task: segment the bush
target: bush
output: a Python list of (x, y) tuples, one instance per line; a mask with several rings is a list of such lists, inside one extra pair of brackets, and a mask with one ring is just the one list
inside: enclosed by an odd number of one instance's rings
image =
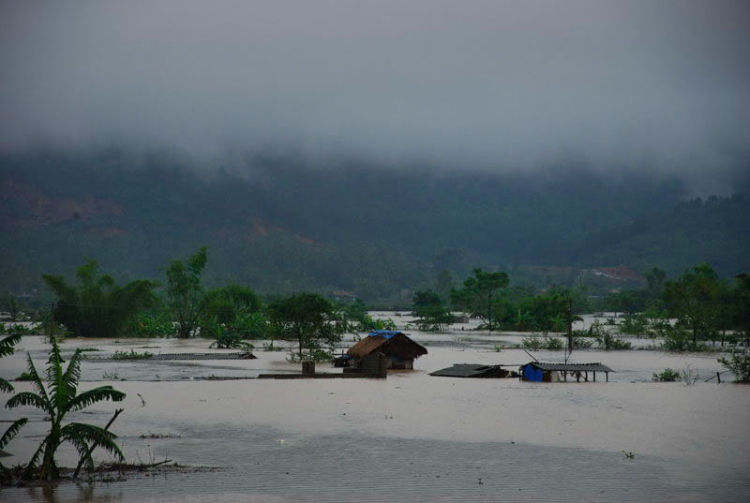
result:
[(748, 383), (750, 382), (750, 352), (747, 350), (734, 350), (729, 359), (722, 357), (718, 361), (733, 374), (737, 382)]
[(214, 337), (216, 340), (208, 347), (215, 347), (219, 349), (242, 349), (249, 350), (254, 348), (253, 344), (243, 341), (239, 333), (229, 331), (223, 325), (217, 325), (213, 331)]
[(117, 351), (112, 355), (111, 359), (116, 360), (132, 360), (147, 359), (153, 357), (153, 353), (147, 352), (138, 353), (132, 349), (129, 351)]
[(676, 327), (670, 327), (664, 331), (664, 337), (663, 348), (668, 351), (680, 352), (693, 351), (708, 351), (709, 347), (703, 343), (698, 344), (694, 347), (692, 338), (689, 332)]
[(333, 352), (320, 349), (316, 349), (307, 353), (301, 359), (298, 353), (291, 353), (287, 360), (292, 363), (298, 363), (301, 361), (330, 362), (335, 356)]
[(590, 349), (593, 345), (594, 341), (589, 339), (577, 337), (574, 336), (573, 341), (573, 345), (574, 349)]
[(618, 328), (620, 333), (631, 335), (647, 335), (649, 332), (649, 322), (645, 315), (641, 314), (637, 315), (626, 315), (622, 322)]
[(632, 349), (632, 344), (628, 341), (620, 339), (605, 331), (595, 338), (599, 347), (600, 348), (606, 350), (627, 350)]
[(667, 368), (658, 374), (656, 373), (653, 374), (653, 381), (662, 382), (673, 382), (679, 380), (681, 376), (680, 372), (677, 371), (670, 368)]
[(150, 313), (139, 313), (131, 319), (127, 332), (123, 335), (128, 336), (149, 338), (156, 337), (165, 337), (163, 338), (174, 337), (177, 333), (177, 327), (167, 313), (160, 313), (156, 314)]
[(564, 349), (565, 345), (562, 339), (556, 337), (533, 335), (531, 335), (522, 339), (522, 348), (533, 350), (560, 350)]

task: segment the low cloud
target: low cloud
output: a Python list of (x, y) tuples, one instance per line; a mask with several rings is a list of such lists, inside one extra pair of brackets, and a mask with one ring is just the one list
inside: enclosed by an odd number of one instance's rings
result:
[(423, 163), (450, 169), (526, 169), (574, 158), (604, 169), (643, 167), (729, 181), (748, 166), (750, 138), (750, 29), (750, 3), (731, 1), (487, 1), (465, 2), (434, 0), (359, 2), (351, 1), (131, 0), (127, 1), (27, 2), (0, 0), (0, 148), (31, 147), (39, 141), (78, 144), (124, 140), (165, 144), (212, 155), (230, 149), (289, 148), (318, 159), (355, 155), (395, 164)]

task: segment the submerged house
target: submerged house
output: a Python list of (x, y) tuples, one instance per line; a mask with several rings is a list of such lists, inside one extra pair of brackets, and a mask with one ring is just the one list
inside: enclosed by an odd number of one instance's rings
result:
[(455, 377), (464, 378), (498, 378), (519, 377), (516, 372), (505, 369), (500, 365), (466, 364), (455, 364), (451, 367), (446, 368), (430, 373), (431, 376)]
[(413, 369), (413, 363), (415, 359), (427, 353), (427, 349), (412, 340), (402, 332), (398, 331), (379, 330), (373, 332), (358, 342), (347, 351), (353, 368), (359, 369), (363, 360), (370, 355), (381, 354), (387, 358), (387, 369)]
[(612, 369), (600, 363), (566, 364), (531, 362), (520, 367), (521, 380), (540, 382), (558, 382), (562, 381), (567, 382), (569, 376), (579, 382), (583, 379), (587, 383), (591, 372), (592, 381), (596, 382), (596, 372), (603, 372), (608, 383), (608, 372), (614, 372)]

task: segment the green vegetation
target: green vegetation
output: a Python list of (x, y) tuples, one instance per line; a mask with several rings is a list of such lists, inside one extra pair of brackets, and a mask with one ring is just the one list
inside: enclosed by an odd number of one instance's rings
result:
[(670, 351), (718, 351), (727, 345), (731, 347), (744, 339), (746, 345), (750, 340), (750, 281), (745, 274), (737, 275), (734, 282), (722, 280), (711, 266), (704, 263), (690, 268), (674, 280), (669, 280), (662, 269), (654, 268), (645, 274), (648, 281), (647, 288), (610, 295), (597, 305), (602, 310), (618, 310), (624, 313), (623, 321), (616, 327), (619, 332), (639, 336), (663, 338), (663, 348)]
[(680, 380), (681, 376), (680, 372), (669, 368), (667, 368), (659, 373), (653, 373), (653, 381), (662, 382), (672, 382)]
[(553, 337), (546, 335), (541, 335), (533, 334), (523, 338), (521, 346), (525, 349), (534, 350), (550, 350), (554, 351), (563, 350), (565, 346), (563, 340), (557, 337)]
[[(28, 418), (22, 418), (14, 421), (5, 431), (0, 439), (0, 450), (5, 448), (10, 441), (14, 438), (22, 427), (28, 422)], [(12, 355), (15, 351), (15, 345), (20, 341), (21, 337), (18, 333), (3, 338), (0, 342), (0, 358)], [(0, 391), (7, 393), (14, 392), (14, 387), (6, 380), (0, 377)], [(5, 476), (7, 473), (7, 468), (0, 462), (0, 475)]]
[(719, 313), (718, 299), (721, 286), (717, 273), (707, 264), (701, 264), (684, 273), (675, 281), (666, 282), (665, 299), (672, 311), (684, 325), (688, 327), (692, 333), (692, 348), (695, 352), (698, 348), (698, 338), (699, 332), (703, 334), (715, 327)]
[(291, 359), (300, 361), (308, 359), (319, 360), (329, 360), (335, 344), (341, 340), (344, 331), (342, 322), (333, 304), (319, 294), (302, 293), (273, 302), (268, 308), (271, 330), (277, 339), (292, 340), (297, 343), (297, 350), (291, 352)]
[(242, 336), (236, 332), (232, 332), (222, 325), (217, 324), (210, 328), (212, 336), (215, 340), (209, 347), (215, 347), (219, 349), (240, 349), (249, 350), (255, 348), (252, 344), (243, 340)]
[(473, 277), (469, 277), (464, 281), (463, 288), (451, 290), (451, 300), (453, 307), (478, 316), (483, 322), (483, 327), (492, 332), (494, 327), (493, 318), (498, 308), (497, 302), (500, 291), (509, 285), (509, 278), (506, 272), (486, 272), (478, 268), (473, 271)]
[(623, 340), (617, 337), (606, 331), (602, 331), (601, 334), (596, 337), (597, 344), (599, 348), (606, 350), (627, 350), (632, 349), (632, 344), (628, 341)]
[(116, 360), (135, 360), (148, 359), (154, 356), (153, 353), (147, 352), (136, 352), (132, 349), (129, 351), (116, 351), (111, 357), (111, 359)]
[(718, 360), (723, 366), (733, 374), (737, 382), (750, 383), (750, 353), (746, 348), (745, 350), (735, 349), (731, 354), (730, 358), (723, 357)]
[(171, 313), (167, 311), (159, 311), (155, 312), (141, 312), (131, 318), (128, 328), (122, 335), (128, 336), (148, 338), (157, 337), (174, 337), (177, 333), (177, 327), (170, 317)]
[(10, 321), (15, 322), (20, 321), (21, 313), (20, 309), (20, 305), (16, 296), (10, 293), (4, 300), (2, 306), (7, 312), (10, 316)]
[(203, 290), (201, 283), (201, 276), (208, 259), (206, 247), (202, 247), (199, 251), (189, 257), (186, 262), (179, 260), (172, 260), (166, 268), (168, 305), (177, 324), (177, 335), (181, 338), (188, 338), (193, 335), (198, 326), (201, 314), (201, 305), (204, 301)]
[(11, 325), (5, 324), (0, 324), (0, 335), (31, 335), (38, 334), (41, 332), (37, 326), (27, 326), (15, 324)]
[(412, 314), (418, 318), (418, 325), (419, 330), (428, 331), (438, 331), (442, 330), (443, 326), (450, 324), (453, 319), (453, 315), (441, 297), (436, 293), (430, 290), (416, 291), (413, 297)]
[[(32, 406), (41, 409), (49, 417), (50, 430), (32, 456), (25, 470), (25, 477), (30, 478), (35, 476), (41, 480), (53, 480), (59, 478), (60, 473), (55, 458), (58, 448), (65, 442), (71, 443), (76, 449), (82, 462), (91, 467), (93, 463), (91, 456), (94, 447), (101, 447), (122, 461), (124, 457), (114, 440), (117, 436), (103, 428), (85, 423), (71, 422), (64, 425), (64, 420), (67, 414), (82, 410), (90, 405), (104, 400), (121, 401), (126, 395), (110, 386), (103, 386), (79, 393), (77, 389), (81, 371), (81, 354), (78, 350), (72, 355), (65, 370), (57, 341), (53, 339), (46, 375), (46, 386), (38, 373), (30, 356), (28, 356), (28, 372), (31, 376), (35, 392), (19, 392), (8, 401), (6, 407)], [(41, 465), (38, 465), (41, 456)]]
[(83, 337), (116, 337), (122, 332), (130, 318), (143, 309), (153, 304), (154, 300), (153, 290), (157, 284), (147, 280), (136, 280), (124, 286), (118, 286), (110, 275), (98, 276), (98, 263), (92, 260), (77, 269), (76, 278), (78, 283), (74, 286), (69, 285), (63, 277), (46, 274), (43, 277), (46, 284), (58, 298), (54, 311), (54, 317), (72, 334)]
[[(0, 196), (0, 214), (15, 238), (0, 242), (0, 276), (6, 289), (19, 294), (39, 287), (39, 275), (52, 270), (71, 275), (70, 257), (96, 257), (107, 271), (119, 278), (151, 278), (174, 257), (186, 257), (205, 244), (211, 248), (212, 262), (203, 275), (207, 288), (237, 282), (264, 294), (288, 295), (305, 290), (325, 294), (335, 290), (347, 290), (371, 304), (406, 307), (411, 298), (401, 296), (401, 289), (422, 290), (430, 287), (445, 299), (453, 278), (465, 278), (473, 266), (504, 269), (517, 284), (536, 288), (577, 287), (580, 269), (621, 264), (642, 272), (658, 263), (671, 276), (706, 260), (725, 278), (749, 269), (750, 198), (741, 195), (690, 200), (691, 189), (678, 179), (630, 173), (616, 180), (600, 171), (580, 166), (530, 173), (497, 170), (493, 173), (420, 169), (391, 169), (360, 162), (343, 162), (322, 173), (294, 155), (249, 154), (233, 162), (232, 170), (195, 170), (189, 157), (175, 152), (110, 145), (84, 149), (41, 149), (35, 152), (5, 152), (0, 161), (0, 179), (6, 187), (19, 187), (48, 201), (44, 214), (27, 200), (9, 191)], [(76, 218), (68, 209), (73, 202), (83, 207), (90, 198), (99, 202)], [(570, 266), (570, 271), (556, 271), (548, 265)], [(591, 294), (602, 294), (612, 289), (601, 285)]]

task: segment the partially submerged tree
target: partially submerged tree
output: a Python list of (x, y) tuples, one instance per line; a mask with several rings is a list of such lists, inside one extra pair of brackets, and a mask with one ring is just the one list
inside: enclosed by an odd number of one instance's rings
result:
[[(210, 290), (205, 294), (201, 304), (199, 321), (201, 336), (219, 339), (230, 342), (235, 347), (242, 345), (231, 341), (235, 340), (239, 341), (244, 338), (261, 338), (265, 336), (266, 328), (266, 320), (261, 312), (262, 302), (252, 289), (234, 284), (224, 287)], [(219, 347), (225, 346), (223, 342), (218, 342)]]
[(721, 285), (718, 275), (709, 264), (701, 264), (685, 272), (675, 281), (667, 282), (665, 290), (665, 301), (675, 316), (691, 330), (693, 351), (698, 349), (698, 334), (704, 335), (715, 327), (716, 318), (719, 312), (718, 299)]
[(466, 279), (463, 288), (459, 290), (451, 289), (451, 301), (454, 307), (477, 315), (483, 320), (488, 329), (492, 332), (494, 315), (498, 308), (497, 303), (498, 296), (501, 290), (508, 286), (510, 277), (504, 272), (485, 272), (481, 269), (474, 269), (474, 276)]
[(317, 359), (318, 354), (332, 351), (335, 343), (341, 340), (343, 332), (343, 325), (339, 319), (334, 304), (318, 294), (302, 293), (272, 303), (268, 308), (271, 326), (277, 338), (297, 341), (297, 347), (296, 354), (292, 354), (294, 359)]
[(103, 428), (85, 423), (71, 422), (64, 425), (64, 419), (68, 413), (78, 411), (103, 400), (122, 401), (126, 395), (110, 386), (103, 386), (79, 393), (77, 388), (81, 372), (81, 353), (78, 349), (71, 357), (66, 369), (63, 369), (63, 361), (57, 341), (53, 337), (46, 375), (46, 385), (38, 373), (30, 355), (28, 355), (28, 374), (36, 392), (19, 392), (6, 403), (7, 409), (22, 406), (32, 406), (40, 409), (48, 415), (50, 430), (30, 459), (25, 472), (26, 477), (33, 477), (41, 455), (42, 461), (37, 474), (40, 480), (51, 480), (59, 478), (60, 472), (55, 459), (57, 449), (65, 442), (71, 443), (87, 465), (92, 466), (91, 452), (93, 446), (101, 447), (122, 461), (125, 457), (114, 440), (117, 436)]
[(201, 305), (203, 301), (203, 288), (201, 284), (201, 275), (207, 263), (207, 248), (203, 247), (185, 261), (173, 260), (165, 269), (167, 281), (167, 291), (168, 303), (178, 327), (178, 337), (183, 338), (191, 337), (198, 325), (201, 313)]
[(124, 286), (118, 286), (110, 275), (98, 275), (99, 267), (97, 261), (91, 260), (76, 270), (76, 285), (69, 285), (63, 276), (43, 275), (44, 281), (58, 298), (53, 313), (55, 320), (63, 325), (74, 335), (84, 337), (116, 337), (126, 326), (128, 321), (141, 310), (153, 304), (154, 300), (153, 291), (157, 284), (148, 280), (136, 280)]
[(747, 350), (735, 349), (731, 354), (730, 358), (721, 357), (718, 361), (720, 363), (733, 374), (737, 382), (750, 383), (750, 351)]
[(453, 319), (452, 313), (438, 294), (430, 290), (416, 291), (413, 297), (412, 314), (418, 318), (418, 326), (420, 330), (433, 331), (437, 331), (442, 330), (442, 327), (451, 323)]

